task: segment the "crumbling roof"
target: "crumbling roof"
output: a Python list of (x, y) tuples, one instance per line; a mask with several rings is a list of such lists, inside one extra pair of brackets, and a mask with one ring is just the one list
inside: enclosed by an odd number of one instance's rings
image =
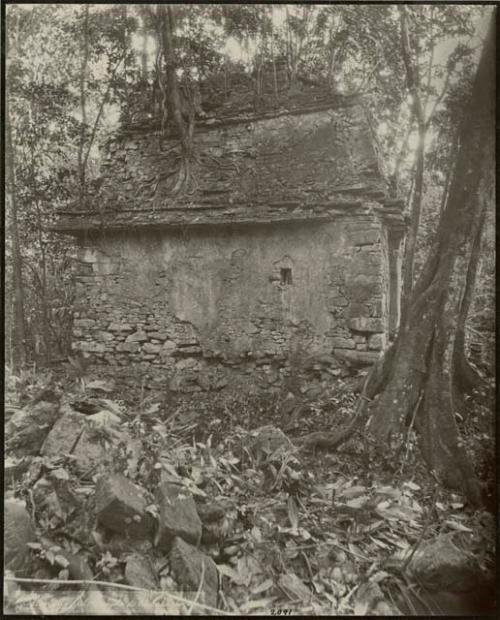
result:
[(396, 222), (401, 220), (401, 203), (390, 197), (369, 119), (361, 97), (347, 97), (333, 94), (323, 85), (299, 82), (289, 86), (281, 77), (265, 74), (256, 93), (255, 83), (249, 75), (241, 74), (228, 82), (222, 75), (206, 81), (201, 90), (201, 111), (197, 119), (194, 140), (195, 161), (191, 164), (192, 184), (183, 191), (173, 193), (172, 189), (179, 169), (180, 151), (178, 141), (173, 133), (160, 141), (157, 120), (142, 117), (128, 124), (105, 146), (100, 189), (88, 195), (84, 206), (75, 203), (63, 209), (53, 230), (72, 233), (101, 229), (109, 230), (164, 226), (179, 227), (235, 223), (244, 224), (329, 219), (343, 213), (362, 212), (375, 209)]

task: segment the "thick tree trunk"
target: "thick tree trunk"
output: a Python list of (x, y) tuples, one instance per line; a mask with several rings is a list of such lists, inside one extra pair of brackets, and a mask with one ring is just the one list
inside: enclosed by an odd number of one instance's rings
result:
[(405, 423), (415, 415), (416, 425), (420, 432), (422, 452), (427, 462), (443, 481), (454, 488), (461, 488), (473, 503), (479, 502), (479, 486), (458, 434), (453, 399), (453, 354), (462, 294), (465, 286), (457, 286), (457, 275), (465, 282), (466, 269), (461, 269), (461, 257), (469, 255), (473, 242), (471, 233), (480, 217), (480, 203), (477, 199), (478, 186), (484, 173), (493, 164), (495, 57), (494, 52), (495, 30), (493, 21), (482, 55), (472, 93), (465, 109), (460, 131), (460, 146), (445, 208), (441, 217), (435, 242), (408, 304), (408, 312), (398, 338), (388, 381), (377, 402), (370, 428), (381, 444), (396, 451), (403, 444)]
[(158, 5), (158, 12), (162, 49), (166, 66), (166, 93), (169, 116), (173, 119), (178, 132), (182, 151), (182, 161), (177, 182), (174, 188), (174, 193), (189, 184), (191, 177), (191, 165), (193, 157), (192, 142), (194, 127), (194, 110), (190, 108), (188, 112), (189, 116), (186, 122), (183, 117), (183, 106), (177, 81), (175, 52), (173, 39), (174, 21), (173, 11), (171, 6)]
[(418, 63), (414, 63), (409, 37), (407, 19), (407, 8), (403, 3), (399, 8), (400, 15), (402, 56), (405, 68), (407, 88), (412, 98), (412, 111), (410, 123), (415, 119), (418, 127), (418, 142), (416, 152), (414, 186), (411, 203), (411, 224), (406, 240), (402, 279), (402, 296), (401, 321), (404, 322), (407, 312), (414, 280), (414, 264), (419, 226), (421, 215), (425, 162), (425, 144), (427, 129), (424, 110), (419, 90), (420, 76), (419, 78)]
[(482, 233), (486, 214), (487, 198), (481, 190), (478, 197), (480, 212), (473, 240), (465, 284), (465, 289), (461, 304), (458, 318), (453, 362), (454, 362), (455, 385), (461, 394), (471, 394), (474, 388), (480, 387), (483, 382), (481, 375), (469, 362), (466, 355), (465, 342), (466, 322), (472, 305), (480, 263), (480, 254)]

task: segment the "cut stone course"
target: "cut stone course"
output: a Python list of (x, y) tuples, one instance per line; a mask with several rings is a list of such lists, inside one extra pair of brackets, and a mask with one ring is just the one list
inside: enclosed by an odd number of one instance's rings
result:
[(146, 331), (138, 331), (132, 334), (131, 334), (126, 338), (126, 342), (144, 342), (148, 340), (148, 335), (144, 332)]
[(161, 350), (161, 346), (157, 344), (149, 343), (145, 343), (142, 348), (143, 351), (149, 354), (155, 354), (160, 352)]
[(363, 332), (377, 332), (384, 333), (384, 325), (382, 320), (378, 318), (359, 317), (357, 318), (352, 318), (349, 323), (352, 330)]
[(133, 331), (133, 326), (127, 323), (118, 323), (114, 322), (109, 325), (109, 331), (119, 331), (117, 332), (126, 331)]
[(386, 340), (385, 334), (373, 334), (368, 340), (368, 348), (374, 350), (382, 350), (385, 348)]
[(139, 351), (140, 349), (140, 344), (137, 342), (119, 342), (121, 343), (117, 344), (116, 349), (119, 352), (124, 352), (135, 353)]

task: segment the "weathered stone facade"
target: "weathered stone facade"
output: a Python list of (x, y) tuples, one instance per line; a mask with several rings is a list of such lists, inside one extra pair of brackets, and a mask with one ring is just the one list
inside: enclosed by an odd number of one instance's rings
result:
[(175, 137), (160, 145), (153, 129), (129, 127), (108, 144), (102, 186), (97, 194), (90, 197), (84, 212), (77, 206), (61, 214), (57, 230), (77, 235), (81, 248), (77, 272), (79, 303), (74, 325), (74, 346), (113, 374), (128, 373), (157, 385), (185, 391), (223, 388), (233, 372), (265, 372), (273, 384), (290, 371), (290, 359), (306, 355), (337, 355), (364, 363), (374, 362), (397, 324), (399, 285), (399, 246), (403, 228), (399, 202), (389, 198), (366, 113), (360, 100), (328, 101), (294, 109), (294, 98), (287, 108), (237, 117), (220, 116), (200, 122), (195, 135), (196, 160), (193, 171), (197, 188), (172, 195), (170, 181), (175, 175)]

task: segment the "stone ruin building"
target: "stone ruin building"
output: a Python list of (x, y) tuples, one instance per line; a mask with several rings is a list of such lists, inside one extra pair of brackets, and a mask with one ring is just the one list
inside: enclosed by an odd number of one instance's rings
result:
[(74, 325), (74, 349), (83, 352), (103, 374), (184, 392), (219, 389), (238, 375), (269, 385), (279, 385), (299, 360), (316, 359), (316, 368), (334, 374), (339, 362), (366, 365), (373, 363), (396, 330), (399, 318), (401, 241), (405, 230), (401, 202), (392, 196), (382, 169), (373, 128), (362, 97), (333, 95), (323, 86), (263, 78), (257, 95), (252, 77), (241, 74), (231, 79), (215, 77), (201, 86), (201, 112), (197, 114), (190, 189), (172, 192), (180, 159), (178, 138), (171, 134), (159, 139), (159, 122), (143, 117), (127, 123), (103, 147), (102, 176), (83, 206), (77, 202), (63, 209), (53, 230), (75, 236), (79, 249), (77, 273), (77, 304)]

